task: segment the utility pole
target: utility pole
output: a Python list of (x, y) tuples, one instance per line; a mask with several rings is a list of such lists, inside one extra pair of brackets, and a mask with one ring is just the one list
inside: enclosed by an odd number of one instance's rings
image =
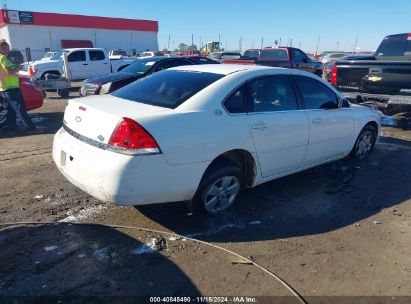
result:
[(320, 42), (320, 35), (318, 38), (316, 49), (315, 54), (318, 55), (318, 53)]
[(336, 49), (338, 52), (340, 42), (338, 40), (336, 43)]
[(239, 51), (242, 51), (242, 36), (240, 36), (239, 45)]
[(292, 47), (292, 45), (293, 39), (291, 37), (290, 42), (290, 47)]
[(170, 50), (170, 45), (171, 35), (169, 35), (168, 38), (167, 50)]
[(277, 46), (281, 46), (282, 44), (282, 38), (280, 37), (279, 41), (279, 45)]
[(355, 42), (354, 47), (352, 54), (354, 54), (356, 51), (357, 46), (358, 42), (358, 38), (359, 38), (358, 34), (357, 34)]
[(261, 49), (263, 49), (264, 42), (264, 38), (262, 36), (261, 41)]
[(192, 44), (190, 45), (194, 45), (194, 34), (192, 34)]
[(301, 49), (301, 40), (299, 43), (299, 47), (297, 48)]
[(7, 4), (7, 0), (2, 0), (2, 7), (5, 11), (6, 10), (8, 9)]

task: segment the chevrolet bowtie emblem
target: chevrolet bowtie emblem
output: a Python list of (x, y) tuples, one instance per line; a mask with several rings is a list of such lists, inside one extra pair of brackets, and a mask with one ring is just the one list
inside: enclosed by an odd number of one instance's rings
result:
[(370, 77), (369, 75), (368, 80), (373, 82), (377, 82), (382, 80), (382, 77), (374, 76)]
[(75, 119), (76, 122), (79, 123), (83, 120), (82, 119), (80, 116), (76, 116)]

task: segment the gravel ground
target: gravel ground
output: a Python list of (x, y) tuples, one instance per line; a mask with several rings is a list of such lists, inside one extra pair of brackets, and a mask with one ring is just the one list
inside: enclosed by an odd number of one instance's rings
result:
[(200, 217), (188, 215), (185, 204), (179, 203), (140, 207), (118, 207), (101, 202), (79, 190), (66, 181), (53, 164), (51, 154), (53, 135), (61, 125), (66, 101), (50, 96), (42, 108), (32, 113), (36, 123), (46, 128), (44, 134), (27, 136), (20, 134), (9, 136), (0, 132), (0, 223), (25, 221), (36, 222), (61, 222), (57, 225), (15, 226), (0, 230), (0, 296), (89, 296), (175, 295), (276, 296), (290, 295), (289, 291), (270, 276), (226, 253), (192, 241), (149, 232), (111, 228), (103, 224), (112, 224), (143, 227), (168, 231), (207, 241), (242, 254), (282, 277), (311, 303), (321, 303), (315, 296), (411, 296), (411, 132), (385, 127), (380, 142), (371, 156), (360, 162), (343, 160), (271, 182), (245, 192), (238, 204), (223, 215)]

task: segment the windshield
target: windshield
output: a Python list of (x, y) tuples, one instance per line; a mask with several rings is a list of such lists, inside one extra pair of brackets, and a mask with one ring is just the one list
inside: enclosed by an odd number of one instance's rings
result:
[(147, 72), (152, 66), (156, 64), (156, 62), (160, 60), (161, 59), (146, 58), (148, 59), (142, 59), (138, 60), (131, 64), (127, 67), (122, 70), (124, 72), (134, 74), (143, 74)]
[(62, 52), (58, 52), (51, 56), (52, 61), (53, 60), (57, 60), (62, 59), (63, 53), (66, 53), (67, 55), (68, 51), (60, 51)]
[(114, 96), (128, 100), (142, 103), (150, 105), (174, 109), (183, 103), (191, 97), (216, 81), (222, 78), (225, 75), (192, 71), (174, 70), (166, 70), (154, 74), (137, 81), (113, 93)]
[(270, 50), (263, 50), (260, 55), (260, 58), (265, 59), (284, 60), (288, 60), (288, 54), (287, 50), (283, 49), (274, 49)]

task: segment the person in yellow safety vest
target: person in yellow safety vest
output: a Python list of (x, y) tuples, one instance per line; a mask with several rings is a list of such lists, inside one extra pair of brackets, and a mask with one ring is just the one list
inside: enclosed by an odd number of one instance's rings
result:
[(3, 103), (4, 110), (6, 111), (6, 131), (14, 132), (17, 126), (16, 115), (19, 114), (26, 127), (26, 131), (31, 132), (35, 131), (36, 128), (26, 110), (23, 96), (19, 84), (19, 80), (16, 74), (20, 68), (7, 57), (10, 51), (10, 46), (5, 40), (0, 43), (0, 92), (2, 92), (4, 98)]

